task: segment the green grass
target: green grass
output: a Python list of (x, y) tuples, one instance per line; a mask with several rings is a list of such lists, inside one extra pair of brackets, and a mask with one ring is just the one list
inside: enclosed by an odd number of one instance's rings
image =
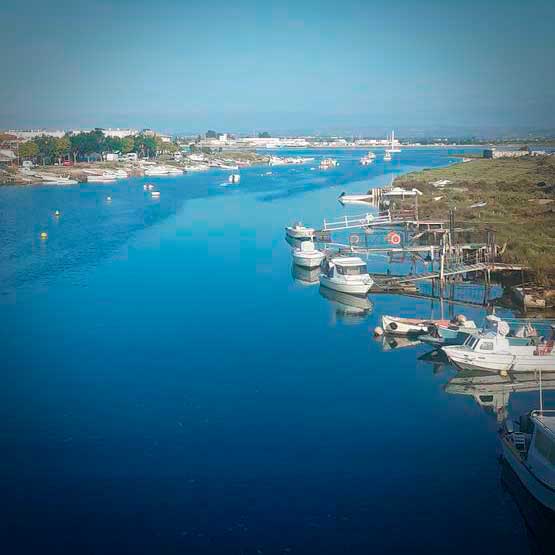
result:
[[(483, 235), (487, 227), (495, 228), (497, 235), (497, 241), (500, 245), (507, 243), (503, 257), (505, 261), (526, 264), (536, 273), (539, 281), (547, 283), (555, 283), (555, 157), (527, 157), (517, 159), (475, 160), (438, 169), (422, 171), (404, 175), (395, 180), (395, 185), (420, 189), (424, 194), (419, 200), (421, 218), (446, 218), (450, 207), (456, 210), (456, 223), (458, 227), (472, 227), (477, 235)], [(453, 181), (442, 190), (432, 187), (430, 182), (446, 179)], [(488, 203), (484, 208), (470, 209), (471, 204), (484, 201)], [(444, 197), (436, 202), (432, 199), (439, 196)], [(538, 186), (543, 183), (548, 186)]]

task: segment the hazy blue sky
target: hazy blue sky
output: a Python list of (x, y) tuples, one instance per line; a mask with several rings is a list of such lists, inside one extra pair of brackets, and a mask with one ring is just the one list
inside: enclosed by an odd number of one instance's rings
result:
[(312, 1), (175, 1), (109, 0), (33, 1), (1, 3), (0, 22), (2, 57), (0, 96), (0, 127), (140, 126), (176, 131), (226, 130), (321, 131), (384, 131), (393, 126), (405, 133), (421, 130), (464, 130), (469, 132), (492, 129), (555, 128), (555, 1), (468, 0)]

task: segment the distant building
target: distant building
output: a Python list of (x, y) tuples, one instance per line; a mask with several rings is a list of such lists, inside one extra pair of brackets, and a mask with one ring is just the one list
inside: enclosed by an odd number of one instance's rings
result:
[(139, 131), (136, 129), (124, 129), (116, 128), (114, 129), (110, 128), (108, 129), (103, 129), (104, 135), (108, 137), (121, 138), (138, 135)]
[(43, 129), (37, 129), (35, 130), (8, 130), (7, 133), (16, 137), (21, 140), (31, 140), (39, 136), (44, 136), (42, 135), (58, 138), (62, 137), (67, 133), (63, 130), (56, 130), (50, 131)]
[(105, 160), (108, 161), (117, 161), (119, 158), (119, 154), (117, 153), (106, 153), (105, 156)]
[(483, 157), (489, 159), (494, 159), (507, 157), (510, 158), (515, 158), (529, 155), (530, 153), (528, 149), (524, 150), (497, 150), (495, 147), (490, 149), (485, 149), (483, 152)]

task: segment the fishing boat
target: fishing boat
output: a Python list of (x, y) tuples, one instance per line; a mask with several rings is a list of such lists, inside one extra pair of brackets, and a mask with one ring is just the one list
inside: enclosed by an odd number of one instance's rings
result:
[(555, 326), (551, 330), (551, 337), (547, 340), (534, 337), (526, 338), (525, 344), (511, 342), (507, 336), (510, 329), (506, 322), (500, 322), (497, 330), (479, 334), (478, 336), (471, 336), (461, 345), (442, 347), (451, 362), (461, 369), (480, 370), (495, 372), (532, 372), (538, 370), (555, 371), (555, 352), (554, 348), (555, 332)]
[[(542, 408), (521, 416), (517, 423), (507, 419), (499, 434), (504, 458), (516, 474), (525, 487), (539, 503), (551, 511), (555, 511), (555, 410), (546, 410)], [(540, 406), (543, 404), (541, 400), (542, 393), (540, 389)]]
[(228, 182), (231, 184), (235, 184), (240, 182), (240, 174), (230, 174), (228, 178)]
[(311, 240), (301, 242), (299, 248), (295, 248), (293, 252), (293, 262), (298, 265), (309, 268), (319, 268), (325, 257), (324, 253), (316, 249), (312, 240)]
[(309, 227), (303, 226), (301, 222), (297, 222), (292, 225), (285, 228), (286, 234), (293, 238), (298, 239), (312, 239), (314, 236), (315, 230)]
[(428, 333), (433, 325), (449, 326), (450, 320), (441, 320), (397, 317), (386, 315), (382, 315), (382, 328), (386, 334), (399, 335), (419, 335)]
[[(432, 325), (428, 334), (420, 336), (420, 340), (425, 343), (438, 347), (457, 345), (462, 345), (470, 335), (475, 336), (488, 331), (495, 331), (497, 323), (501, 321), (496, 315), (488, 315), (485, 320), (485, 324), (483, 328), (478, 328), (473, 321), (450, 322), (448, 326), (444, 326)], [(530, 323), (526, 323), (518, 328), (512, 336), (509, 331), (507, 338), (512, 345), (528, 345), (530, 337), (537, 337), (537, 330), (532, 327)]]
[(368, 273), (366, 265), (363, 260), (357, 257), (340, 257), (331, 258), (327, 265), (326, 271), (320, 275), (320, 282), (322, 286), (327, 287), (336, 291), (358, 295), (367, 295), (374, 282)]
[(390, 151), (386, 149), (383, 160), (386, 161), (390, 161), (392, 160), (392, 156)]

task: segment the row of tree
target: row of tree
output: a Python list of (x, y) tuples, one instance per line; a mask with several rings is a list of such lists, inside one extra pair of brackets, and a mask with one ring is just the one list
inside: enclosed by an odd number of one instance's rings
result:
[(65, 159), (71, 159), (75, 162), (81, 160), (88, 160), (94, 157), (103, 156), (108, 153), (120, 153), (124, 154), (135, 152), (141, 157), (154, 157), (160, 154), (173, 154), (178, 150), (178, 146), (172, 142), (164, 142), (159, 137), (141, 134), (121, 138), (105, 136), (101, 129), (96, 129), (90, 132), (84, 132), (76, 134), (66, 135), (60, 138), (43, 135), (22, 143), (19, 147), (19, 156), (21, 160), (30, 160), (44, 164), (60, 163)]

